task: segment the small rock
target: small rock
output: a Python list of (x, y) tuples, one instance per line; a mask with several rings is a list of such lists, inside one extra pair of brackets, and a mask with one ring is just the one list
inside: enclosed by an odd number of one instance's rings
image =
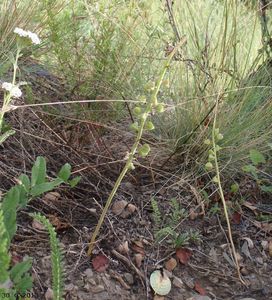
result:
[(117, 249), (119, 250), (117, 251), (123, 254), (128, 254), (129, 252), (129, 250), (128, 241), (127, 241), (123, 242), (124, 243), (118, 245)]
[(141, 267), (143, 259), (144, 259), (144, 256), (142, 254), (138, 253), (134, 255), (135, 259), (136, 265), (139, 269)]
[(153, 299), (154, 300), (163, 300), (166, 298), (164, 297), (165, 296), (155, 295)]
[(34, 219), (32, 223), (32, 228), (39, 230), (44, 230), (45, 229), (44, 225), (39, 222), (35, 219)]
[(169, 271), (171, 272), (176, 268), (177, 264), (177, 262), (175, 258), (170, 258), (165, 264), (165, 268)]
[(100, 293), (104, 291), (105, 289), (103, 285), (98, 285), (90, 288), (91, 292), (97, 294), (95, 293)]
[(45, 294), (45, 299), (48, 300), (52, 300), (54, 296), (53, 294), (53, 290), (50, 288), (48, 288)]
[(134, 282), (134, 278), (132, 274), (130, 273), (126, 273), (125, 272), (124, 277), (128, 284), (132, 285)]
[(88, 279), (93, 277), (93, 272), (91, 268), (89, 268), (85, 270), (84, 273)]
[(76, 285), (80, 287), (84, 287), (85, 283), (83, 280), (80, 279), (76, 281)]
[(173, 277), (173, 273), (167, 270), (168, 269), (163, 269), (164, 274), (167, 274), (165, 275), (171, 279)]
[(182, 280), (179, 278), (175, 276), (174, 275), (173, 281), (173, 285), (178, 288), (184, 288), (184, 284)]
[(242, 275), (246, 276), (250, 274), (249, 273), (248, 269), (244, 268), (246, 267), (241, 267), (241, 271), (240, 269)]
[(92, 278), (89, 278), (88, 281), (91, 285), (95, 286), (96, 285), (96, 281)]
[(264, 261), (262, 257), (258, 257), (255, 259), (257, 263), (262, 264), (264, 263)]
[(111, 281), (105, 277), (103, 275), (102, 280), (103, 282), (107, 289), (108, 288), (111, 286)]
[(64, 289), (66, 291), (70, 291), (74, 290), (75, 287), (74, 284), (71, 283), (66, 285), (65, 284)]
[(186, 299), (189, 300), (213, 300), (211, 298), (207, 296), (197, 295), (196, 296)]
[(49, 254), (48, 256), (44, 256), (41, 261), (41, 262), (43, 269), (44, 269), (46, 270), (51, 268), (51, 257)]

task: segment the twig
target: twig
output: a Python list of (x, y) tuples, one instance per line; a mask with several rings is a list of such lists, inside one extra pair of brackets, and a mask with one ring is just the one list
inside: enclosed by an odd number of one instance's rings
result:
[(121, 260), (130, 267), (132, 267), (132, 268), (140, 278), (144, 280), (145, 276), (144, 275), (130, 260), (126, 257), (121, 254), (115, 250), (113, 248), (112, 253), (112, 254)]

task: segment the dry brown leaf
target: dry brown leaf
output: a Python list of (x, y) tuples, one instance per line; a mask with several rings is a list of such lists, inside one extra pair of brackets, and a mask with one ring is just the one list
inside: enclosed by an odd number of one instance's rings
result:
[(32, 226), (32, 228), (39, 230), (44, 230), (45, 229), (44, 225), (39, 222), (35, 219), (33, 219)]
[(251, 202), (245, 201), (241, 204), (244, 206), (253, 211), (255, 215), (257, 214), (256, 209), (257, 211), (257, 207), (250, 203)]
[(200, 295), (205, 296), (207, 294), (205, 289), (201, 286), (199, 282), (196, 281), (194, 287), (194, 288)]
[(195, 213), (195, 209), (191, 208), (190, 209), (189, 216), (190, 220), (195, 220), (199, 215), (196, 211)]
[(187, 264), (189, 260), (192, 255), (192, 251), (186, 248), (180, 248), (176, 250), (176, 254), (178, 258), (181, 263), (186, 265)]
[(132, 250), (143, 255), (144, 257), (145, 253), (144, 246), (142, 242), (143, 241), (134, 241), (131, 248), (132, 248)]
[(251, 239), (247, 237), (243, 237), (242, 239), (247, 241), (248, 245), (249, 248), (252, 249), (254, 248), (254, 244), (252, 240)]
[(264, 240), (264, 241), (261, 242), (261, 243), (263, 250), (267, 250), (268, 248), (269, 242)]
[(120, 200), (120, 201), (115, 202), (112, 207), (112, 211), (115, 215), (119, 215), (123, 218), (127, 218), (137, 210), (137, 208), (136, 206), (132, 204), (128, 204), (128, 202), (124, 200)]
[(71, 225), (58, 217), (54, 215), (49, 215), (49, 220), (54, 227), (55, 227), (56, 231), (59, 231), (64, 230), (70, 227), (71, 227)]
[(128, 202), (124, 200), (122, 200), (115, 202), (112, 206), (112, 212), (116, 215), (120, 215), (128, 204)]
[(127, 209), (131, 214), (134, 213), (137, 209), (137, 207), (136, 206), (132, 204), (128, 204)]
[(125, 242), (121, 244), (117, 247), (118, 251), (119, 252), (123, 254), (129, 254), (129, 250), (128, 241), (125, 241)]
[(50, 193), (46, 193), (43, 198), (44, 200), (48, 201), (53, 202), (59, 199), (61, 195), (57, 192), (48, 192)]
[(232, 215), (232, 222), (237, 225), (239, 225), (241, 223), (241, 219), (242, 217), (241, 213), (237, 212), (234, 212)]
[(165, 268), (170, 272), (172, 272), (175, 268), (177, 266), (177, 262), (175, 258), (170, 258), (165, 264)]
[(144, 256), (142, 254), (138, 253), (134, 255), (135, 259), (135, 262), (137, 267), (140, 268), (142, 264), (142, 262), (144, 258)]
[(165, 296), (155, 295), (153, 299), (154, 300), (163, 300), (166, 298), (164, 297)]
[(104, 271), (108, 268), (109, 264), (109, 260), (108, 259), (105, 255), (101, 254), (99, 255), (98, 255), (92, 260), (92, 264), (95, 271), (99, 272), (103, 272)]

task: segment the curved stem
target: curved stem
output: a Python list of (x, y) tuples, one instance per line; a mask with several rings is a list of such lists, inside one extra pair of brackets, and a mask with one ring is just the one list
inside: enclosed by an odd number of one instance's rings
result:
[(213, 123), (212, 134), (212, 141), (214, 156), (215, 168), (218, 187), (220, 196), (223, 206), (224, 213), (227, 224), (228, 231), (228, 235), (231, 246), (236, 267), (238, 276), (240, 281), (245, 285), (246, 285), (245, 281), (242, 278), (240, 270), (239, 264), (235, 247), (233, 240), (231, 226), (226, 203), (221, 183), (219, 166), (217, 158), (217, 153), (215, 135), (216, 122), (218, 106), (218, 101), (219, 103), (218, 97), (216, 101), (215, 114)]

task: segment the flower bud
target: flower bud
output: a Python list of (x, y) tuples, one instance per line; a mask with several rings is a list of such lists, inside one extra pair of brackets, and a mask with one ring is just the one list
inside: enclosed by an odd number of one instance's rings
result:
[(211, 143), (210, 139), (206, 139), (205, 141), (204, 139), (204, 144), (206, 145), (210, 145)]

